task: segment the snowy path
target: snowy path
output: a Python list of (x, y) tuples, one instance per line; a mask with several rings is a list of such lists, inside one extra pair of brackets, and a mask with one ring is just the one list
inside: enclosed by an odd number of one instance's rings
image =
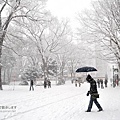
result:
[(0, 91), (1, 98), (0, 101), (0, 106), (15, 106), (17, 107), (14, 112), (10, 109), (0, 109), (0, 120), (120, 120), (120, 94), (119, 96), (120, 91), (120, 87), (112, 88), (110, 85), (108, 88), (102, 89), (98, 89), (99, 93), (100, 93), (100, 97), (98, 100), (103, 108), (104, 110), (103, 112), (99, 112), (98, 114), (97, 110), (98, 110), (94, 104), (93, 108), (91, 113), (86, 113), (85, 111), (87, 108), (89, 101), (89, 97), (86, 96), (86, 94), (89, 89), (89, 84), (87, 83), (81, 85), (83, 86), (79, 87), (75, 87), (73, 83), (72, 85), (69, 81), (66, 85), (56, 86), (52, 86), (52, 88), (48, 89), (44, 89), (43, 86), (39, 86), (35, 87), (35, 91), (28, 91), (29, 87), (27, 86), (16, 86), (14, 91), (12, 90), (10, 86), (3, 86), (5, 87), (3, 91)]

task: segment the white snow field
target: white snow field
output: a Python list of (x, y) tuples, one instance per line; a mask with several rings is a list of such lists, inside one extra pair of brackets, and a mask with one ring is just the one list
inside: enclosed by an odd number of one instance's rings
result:
[(51, 88), (44, 89), (43, 86), (34, 86), (35, 90), (33, 91), (29, 91), (29, 86), (22, 86), (16, 85), (14, 91), (13, 88), (15, 86), (9, 85), (11, 86), (4, 85), (3, 87), (4, 91), (0, 91), (0, 120), (120, 120), (120, 86), (118, 86), (114, 88), (112, 86), (108, 85), (108, 87), (103, 89), (99, 88), (98, 89), (100, 96), (98, 100), (102, 107), (103, 107), (104, 111), (100, 112), (97, 112), (97, 108), (94, 103), (93, 105), (92, 112), (86, 113), (86, 112), (90, 97), (85, 95), (89, 89), (89, 83), (85, 83), (80, 86), (82, 87), (77, 87), (69, 81), (67, 81), (65, 85), (62, 85), (58, 86), (54, 85), (53, 84)]

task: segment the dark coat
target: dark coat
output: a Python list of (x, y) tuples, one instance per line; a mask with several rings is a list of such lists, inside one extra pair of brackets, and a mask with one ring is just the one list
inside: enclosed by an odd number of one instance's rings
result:
[(30, 85), (33, 85), (34, 83), (32, 79), (30, 82)]
[(92, 94), (97, 93), (98, 93), (97, 88), (96, 82), (89, 74), (86, 79), (90, 84), (90, 90), (88, 91), (90, 95), (91, 94), (92, 96)]
[(103, 84), (103, 80), (102, 79), (100, 80), (101, 84)]
[(104, 83), (107, 84), (108, 81), (105, 79)]
[(97, 88), (96, 82), (93, 78), (90, 82), (90, 94), (98, 93)]
[(100, 80), (98, 78), (97, 83), (100, 84)]
[(45, 79), (44, 81), (44, 87), (48, 86), (47, 85), (47, 81)]

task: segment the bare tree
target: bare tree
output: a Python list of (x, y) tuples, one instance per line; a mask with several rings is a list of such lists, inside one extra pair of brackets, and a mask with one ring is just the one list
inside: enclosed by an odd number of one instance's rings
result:
[[(32, 59), (34, 59), (37, 55), (38, 57), (36, 58), (40, 60), (39, 61), (42, 67), (44, 75), (44, 77), (48, 77), (49, 70), (48, 72), (49, 64), (49, 60), (50, 58), (54, 58), (55, 59), (56, 54), (62, 53), (61, 52), (61, 50), (69, 43), (68, 36), (70, 36), (69, 33), (68, 26), (68, 22), (64, 22), (64, 21), (59, 22), (57, 19), (52, 17), (51, 14), (47, 13), (47, 14), (45, 13), (44, 17), (41, 19), (44, 21), (21, 21), (24, 22), (23, 26), (24, 31), (21, 31), (24, 36), (24, 40), (25, 38), (28, 42), (27, 43), (28, 52), (29, 50), (32, 52), (29, 52)], [(27, 57), (29, 57), (28, 54)]]
[[(34, 12), (35, 4), (36, 2), (40, 4), (41, 1), (42, 3), (42, 0), (38, 1), (40, 0), (33, 1), (33, 0), (28, 1), (16, 0), (2, 0), (2, 2), (0, 2), (0, 65), (1, 63), (2, 51), (3, 42), (4, 42), (8, 29), (13, 20), (15, 21), (15, 19), (19, 18), (23, 18), (23, 17), (33, 21), (38, 21), (42, 19), (40, 19), (38, 20), (37, 15), (32, 13), (33, 10)], [(2, 90), (2, 84), (1, 73), (2, 65), (1, 65), (0, 70), (0, 90)], [(29, 8), (27, 7), (28, 5), (29, 7)], [(3, 16), (4, 15), (6, 16)]]
[[(81, 22), (84, 27), (84, 30), (80, 33), (84, 34), (84, 36), (87, 41), (89, 38), (91, 41), (91, 43), (97, 44), (99, 48), (102, 47), (102, 56), (108, 60), (110, 60), (118, 63), (119, 67), (120, 67), (119, 63), (120, 59), (120, 45), (119, 34), (120, 16), (119, 18), (120, 12), (120, 1), (118, 0), (105, 0), (99, 1), (100, 0), (93, 2), (93, 8), (89, 11), (91, 12), (86, 11), (85, 10), (84, 15), (81, 16), (80, 13), (78, 18), (80, 22)], [(80, 31), (82, 30), (80, 29), (79, 29)], [(85, 37), (85, 36), (89, 36), (87, 37)]]

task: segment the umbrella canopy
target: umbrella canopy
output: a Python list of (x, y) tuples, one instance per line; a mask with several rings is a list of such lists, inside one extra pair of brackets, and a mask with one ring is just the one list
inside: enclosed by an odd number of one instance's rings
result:
[(97, 71), (97, 69), (93, 67), (91, 67), (85, 66), (87, 67), (82, 67), (77, 69), (76, 72), (90, 72)]

